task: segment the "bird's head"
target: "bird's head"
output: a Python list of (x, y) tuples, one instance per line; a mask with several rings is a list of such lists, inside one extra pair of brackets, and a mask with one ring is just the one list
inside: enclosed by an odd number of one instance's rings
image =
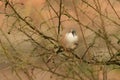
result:
[(71, 32), (73, 35), (74, 37), (76, 34), (76, 30), (72, 29), (71, 28)]

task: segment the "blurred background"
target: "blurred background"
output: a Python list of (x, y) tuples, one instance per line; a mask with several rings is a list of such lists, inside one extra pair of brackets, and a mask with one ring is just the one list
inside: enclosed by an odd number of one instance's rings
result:
[[(1, 80), (119, 80), (120, 72), (120, 64), (119, 60), (120, 50), (120, 8), (120, 0), (0, 0), (0, 76)], [(67, 43), (64, 38), (66, 33), (71, 29), (75, 29), (79, 37), (79, 43), (78, 47), (74, 50), (70, 51), (66, 51), (65, 49), (61, 52), (57, 53), (61, 47), (66, 48)], [(70, 54), (74, 53), (75, 55)], [(78, 57), (74, 56), (77, 55)]]

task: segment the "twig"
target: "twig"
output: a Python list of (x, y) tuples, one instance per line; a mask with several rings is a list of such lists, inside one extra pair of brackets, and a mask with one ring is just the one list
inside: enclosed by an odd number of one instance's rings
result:
[(118, 18), (119, 20), (120, 18), (120, 17), (111, 3), (110, 0), (107, 0), (113, 10)]
[(45, 35), (39, 31), (39, 30), (34, 27), (36, 26), (33, 26), (22, 17), (15, 9), (12, 5), (12, 3), (11, 5), (9, 1), (8, 4), (12, 10), (13, 10), (17, 17), (25, 23), (33, 30), (34, 30), (45, 39), (51, 40), (55, 42), (57, 42), (55, 39), (46, 35)]
[(62, 2), (64, 1), (60, 0), (59, 8), (59, 12), (58, 21), (58, 36), (60, 33), (61, 26), (61, 22), (62, 10)]

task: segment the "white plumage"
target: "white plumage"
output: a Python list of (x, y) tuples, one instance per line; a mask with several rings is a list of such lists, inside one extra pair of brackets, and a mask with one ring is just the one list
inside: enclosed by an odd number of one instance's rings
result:
[(72, 43), (76, 42), (77, 40), (78, 42), (78, 36), (74, 35), (71, 33), (66, 33), (66, 38), (67, 42)]
[(65, 37), (67, 44), (67, 48), (71, 49), (75, 49), (78, 44), (78, 36), (75, 30), (72, 29), (70, 32), (66, 33)]

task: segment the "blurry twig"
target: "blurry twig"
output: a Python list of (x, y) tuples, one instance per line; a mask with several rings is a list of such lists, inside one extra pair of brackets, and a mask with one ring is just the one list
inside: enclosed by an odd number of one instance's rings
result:
[(40, 44), (32, 38), (29, 34), (24, 31), (20, 29), (17, 30), (20, 30), (22, 32), (28, 37), (35, 43), (41, 47), (42, 48), (48, 51), (50, 51), (50, 50)]
[(111, 3), (110, 0), (107, 0), (113, 10), (118, 18), (119, 20), (120, 18), (120, 17), (115, 9)]
[(1, 28), (0, 31), (5, 38), (8, 42), (9, 43), (11, 48), (12, 48), (16, 55), (17, 54), (18, 55), (19, 54), (14, 47), (9, 39), (6, 35), (2, 30)]
[(30, 24), (30, 23), (26, 21), (27, 20), (23, 18), (16, 10), (8, 0), (8, 4), (12, 10), (13, 10), (17, 17), (25, 23), (33, 30), (34, 30), (45, 39), (49, 40), (50, 41), (51, 40), (55, 42), (57, 41), (53, 38), (46, 35), (45, 35), (39, 31), (39, 30), (35, 28), (36, 27), (31, 25), (33, 24)]
[[(84, 24), (77, 19), (72, 16), (72, 15), (67, 12), (63, 14), (65, 15), (69, 18), (71, 18), (75, 21), (80, 23), (78, 24), (80, 24), (84, 27), (95, 33), (95, 34), (104, 39), (106, 38), (102, 35), (102, 34), (97, 31), (94, 30), (88, 26)], [(120, 51), (120, 49), (115, 46), (109, 41), (108, 42), (115, 50)]]
[(98, 13), (102, 15), (101, 16), (105, 17), (107, 19), (113, 23), (119, 26), (120, 26), (120, 24), (114, 20), (105, 15), (101, 13), (99, 13), (100, 12), (89, 3), (85, 0), (82, 0), (82, 2), (83, 2), (90, 7), (95, 11)]
[(46, 0), (50, 6), (53, 11), (54, 11), (57, 16), (58, 16), (58, 13), (57, 12), (52, 5), (49, 0)]
[(60, 0), (59, 6), (59, 10), (58, 23), (58, 36), (60, 33), (61, 26), (61, 22), (62, 10), (62, 6), (63, 0)]
[(93, 48), (94, 43), (90, 45), (83, 54), (84, 55), (80, 58), (83, 59), (84, 59), (84, 58), (86, 55), (88, 51), (92, 46)]

